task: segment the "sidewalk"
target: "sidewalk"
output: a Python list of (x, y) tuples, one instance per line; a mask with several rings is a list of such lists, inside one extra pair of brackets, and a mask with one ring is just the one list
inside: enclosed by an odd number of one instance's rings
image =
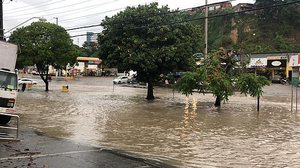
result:
[(36, 131), (29, 129), (21, 130), (20, 137), (21, 141), (0, 141), (0, 162), (1, 168), (21, 168), (25, 167), (34, 168), (98, 168), (156, 168), (171, 168), (172, 166), (165, 165), (162, 163), (145, 159), (124, 153), (120, 151), (91, 147), (73, 143), (75, 142), (54, 138), (46, 137)]

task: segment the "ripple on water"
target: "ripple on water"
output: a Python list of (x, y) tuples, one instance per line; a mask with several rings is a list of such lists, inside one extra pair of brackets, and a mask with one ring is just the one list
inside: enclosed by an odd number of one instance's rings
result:
[(145, 99), (145, 89), (139, 89), (115, 87), (113, 92), (111, 87), (95, 86), (83, 88), (79, 86), (71, 86), (72, 90), (66, 94), (56, 91), (48, 93), (36, 91), (20, 93), (18, 97), (18, 108), (22, 116), (22, 124), (40, 129), (48, 135), (62, 137), (89, 144), (102, 145), (140, 154), (147, 157), (166, 161), (181, 167), (298, 167), (300, 163), (300, 140), (300, 114), (288, 112), (289, 104), (282, 102), (269, 102), (268, 98), (262, 98), (260, 112), (256, 112), (256, 99), (243, 96), (235, 96), (222, 106), (221, 111), (213, 107), (214, 99), (213, 95), (206, 95), (196, 94), (188, 99), (179, 94), (175, 94), (165, 89), (156, 89), (159, 99), (150, 102)]

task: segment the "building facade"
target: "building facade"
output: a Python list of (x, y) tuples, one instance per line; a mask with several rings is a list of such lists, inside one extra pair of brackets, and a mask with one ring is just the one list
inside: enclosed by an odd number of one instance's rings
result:
[(92, 32), (87, 32), (86, 38), (88, 38), (86, 40), (88, 43), (93, 42), (97, 43), (97, 34)]
[(297, 55), (299, 54), (297, 53), (268, 53), (264, 54), (250, 54), (250, 61), (248, 65), (248, 68), (255, 71), (255, 73), (265, 76), (270, 80), (274, 78), (274, 76), (276, 76), (280, 75), (281, 77), (290, 78), (292, 74), (292, 68), (293, 67), (289, 66), (289, 61), (292, 56)]

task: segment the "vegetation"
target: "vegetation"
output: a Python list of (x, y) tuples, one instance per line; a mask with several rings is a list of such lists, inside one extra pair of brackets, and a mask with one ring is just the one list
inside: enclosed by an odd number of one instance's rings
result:
[(153, 89), (153, 85), (160, 75), (179, 70), (187, 70), (195, 65), (192, 55), (200, 51), (202, 39), (199, 33), (200, 31), (198, 27), (186, 22), (179, 24), (171, 24), (180, 20), (187, 15), (177, 12), (170, 14), (165, 14), (170, 12), (170, 9), (166, 6), (159, 8), (157, 3), (152, 3), (149, 5), (143, 5), (136, 7), (129, 7), (124, 11), (119, 13), (111, 18), (107, 17), (102, 23), (104, 29), (103, 34), (99, 35), (100, 52), (102, 57), (111, 65), (118, 65), (118, 68), (124, 70), (133, 70), (139, 72), (137, 77), (139, 81), (148, 83), (147, 99), (154, 99)]
[[(262, 8), (264, 9), (250, 12), (235, 14), (231, 14), (235, 11), (231, 10), (212, 12), (208, 15), (213, 16), (221, 15), (218, 17), (214, 17), (209, 19), (209, 50), (217, 50), (219, 47), (232, 48), (242, 53), (259, 53), (282, 52), (298, 52), (300, 47), (300, 29), (298, 25), (300, 25), (300, 3), (296, 3), (288, 5), (284, 5), (276, 7), (271, 7), (271, 6), (295, 2), (295, 0), (257, 0), (255, 4), (258, 8)], [(236, 31), (235, 35), (232, 33)]]
[(75, 49), (69, 35), (64, 28), (57, 25), (45, 22), (35, 22), (30, 25), (25, 27), (20, 28), (13, 32), (11, 36), (9, 41), (19, 45), (20, 52), (17, 59), (17, 68), (22, 68), (26, 66), (36, 65), (38, 71), (43, 81), (45, 82), (46, 86), (45, 90), (48, 91), (49, 90), (48, 85), (49, 85), (48, 80), (49, 74), (48, 76), (49, 65), (51, 65), (58, 69), (61, 69), (66, 66), (67, 63), (74, 63), (76, 59), (75, 58), (78, 53)]
[(81, 48), (80, 49), (80, 53), (79, 55), (83, 57), (95, 57), (99, 58), (99, 54), (98, 45), (96, 42), (84, 42)]
[(226, 50), (221, 47), (217, 52), (213, 53), (212, 56), (204, 60), (202, 65), (193, 72), (188, 72), (178, 81), (176, 85), (176, 89), (180, 92), (186, 95), (192, 94), (196, 90), (201, 93), (210, 92), (216, 97), (215, 106), (221, 108), (221, 101), (228, 101), (229, 96), (233, 95), (234, 91), (239, 90), (246, 95), (255, 96), (259, 97), (262, 93), (262, 88), (270, 82), (264, 77), (258, 77), (254, 75), (244, 73), (243, 69), (242, 64), (236, 64), (240, 61), (238, 58), (238, 54), (230, 50)]

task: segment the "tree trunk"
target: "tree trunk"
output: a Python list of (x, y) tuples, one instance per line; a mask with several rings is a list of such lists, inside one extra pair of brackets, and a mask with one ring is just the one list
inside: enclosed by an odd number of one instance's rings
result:
[(148, 86), (147, 95), (146, 99), (149, 100), (154, 100), (155, 98), (153, 92), (153, 83), (152, 82), (148, 82)]
[(49, 67), (47, 65), (45, 69), (47, 70), (45, 71), (43, 71), (42, 68), (41, 69), (38, 65), (37, 67), (38, 71), (42, 80), (44, 81), (45, 85), (45, 91), (48, 92), (49, 90), (49, 82), (48, 81), (49, 77), (48, 79), (49, 75), (49, 70), (48, 72)]
[(45, 91), (48, 92), (49, 90), (49, 83), (47, 79), (45, 82), (45, 88), (46, 86)]
[(46, 73), (45, 77), (44, 74), (40, 73), (40, 76), (43, 81), (44, 81), (45, 85), (45, 91), (48, 92), (49, 90), (49, 83), (48, 78), (49, 80), (48, 75), (48, 73)]
[(260, 104), (260, 96), (258, 96), (257, 99), (257, 110), (259, 113), (260, 106), (259, 108)]
[(214, 103), (215, 107), (219, 107), (220, 109), (221, 105), (221, 100), (220, 96), (217, 96), (215, 101), (215, 105)]

